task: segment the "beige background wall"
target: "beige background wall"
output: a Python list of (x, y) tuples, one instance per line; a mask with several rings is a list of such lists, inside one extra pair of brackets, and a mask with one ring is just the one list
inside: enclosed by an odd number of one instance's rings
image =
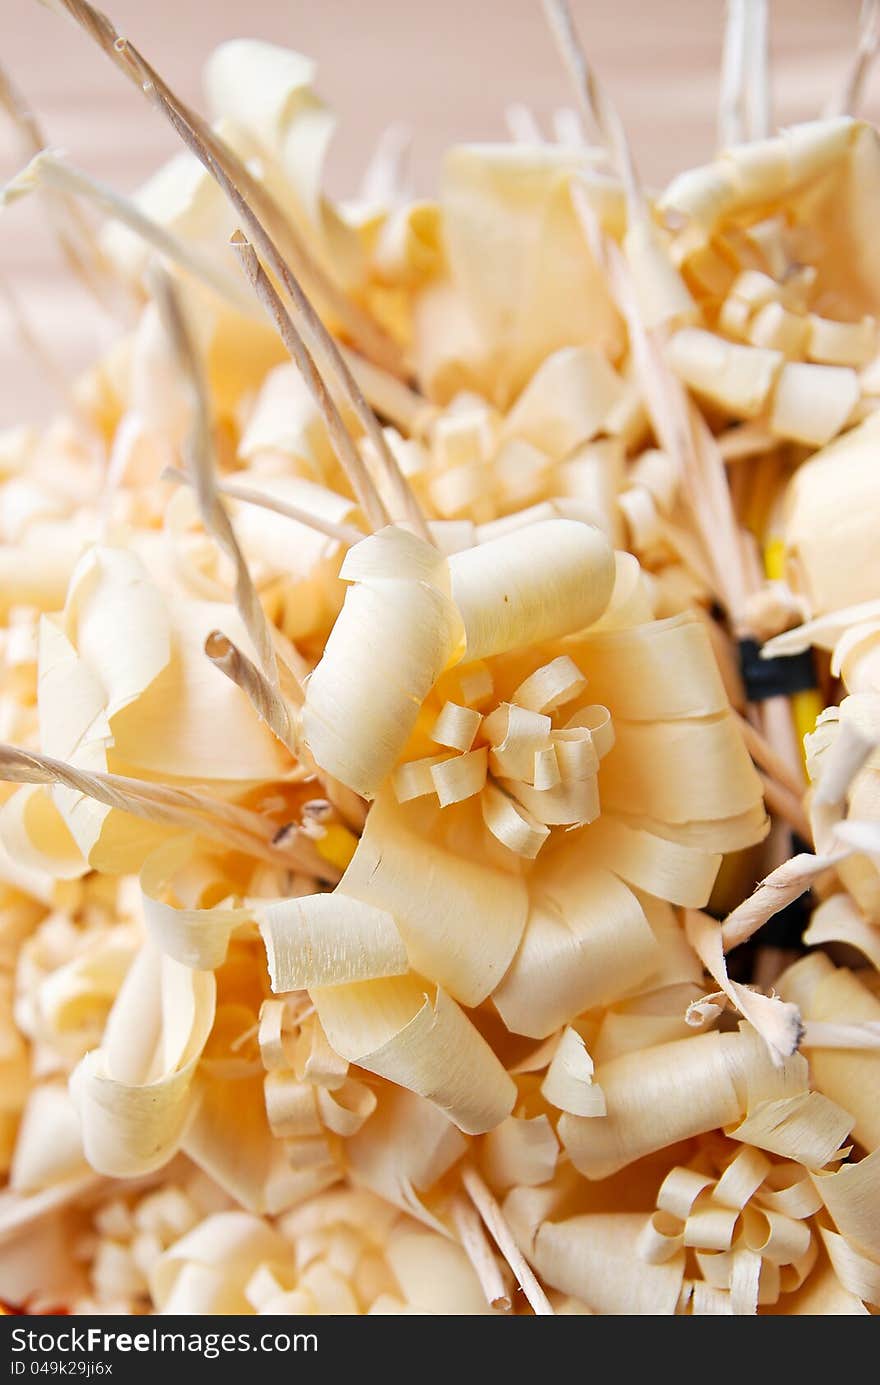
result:
[[(392, 120), (406, 120), (415, 130), (414, 173), (418, 190), (431, 192), (444, 146), (459, 139), (493, 139), (504, 134), (503, 110), (510, 101), (526, 101), (543, 120), (570, 97), (536, 0), (230, 0), (104, 0), (119, 30), (129, 35), (184, 98), (200, 103), (200, 61), (223, 38), (250, 35), (286, 44), (312, 55), (319, 63), (319, 89), (339, 114), (339, 126), (329, 166), (330, 187), (337, 192), (353, 191), (379, 132)], [(723, 0), (573, 0), (593, 61), (621, 109), (645, 177), (656, 182), (712, 154)], [(39, 112), (51, 139), (94, 174), (128, 191), (177, 146), (167, 127), (75, 29), (33, 0), (0, 0), (0, 58)], [(20, 206), (3, 213), (0, 274), (67, 371), (86, 362), (108, 329), (63, 273), (34, 207)], [(815, 116), (838, 85), (855, 40), (857, 0), (771, 0), (775, 119), (781, 124)], [(0, 424), (46, 414), (52, 390), (15, 339), (6, 305), (0, 300)], [(18, 166), (16, 147), (0, 118), (0, 178)], [(868, 90), (867, 112), (880, 117), (880, 72)]]

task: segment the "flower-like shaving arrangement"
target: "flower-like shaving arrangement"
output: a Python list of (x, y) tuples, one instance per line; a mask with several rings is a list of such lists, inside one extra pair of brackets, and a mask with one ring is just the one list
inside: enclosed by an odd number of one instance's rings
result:
[(582, 694), (587, 682), (575, 663), (564, 654), (537, 669), (505, 699), (493, 707), (494, 683), (490, 667), (470, 668), (459, 679), (466, 704), (447, 700), (429, 734), (437, 746), (446, 748), (436, 755), (403, 762), (393, 776), (394, 789), (399, 802), (434, 794), (442, 808), (479, 795), (483, 821), (496, 838), (525, 858), (535, 858), (555, 825), (576, 826), (592, 822), (599, 814), (597, 775), (600, 761), (614, 743), (610, 712), (596, 704), (570, 711), (570, 704)]
[(684, 1249), (689, 1253), (690, 1274), (684, 1280), (682, 1294), (685, 1305), (679, 1311), (705, 1312), (707, 1300), (715, 1300), (713, 1311), (740, 1314), (777, 1303), (781, 1295), (795, 1292), (808, 1276), (818, 1256), (818, 1238), (811, 1218), (824, 1205), (805, 1168), (792, 1160), (773, 1158), (759, 1149), (711, 1137), (704, 1140), (697, 1156), (686, 1166), (672, 1167), (657, 1193), (657, 1209), (642, 1232), (638, 1252), (647, 1263), (661, 1264)]

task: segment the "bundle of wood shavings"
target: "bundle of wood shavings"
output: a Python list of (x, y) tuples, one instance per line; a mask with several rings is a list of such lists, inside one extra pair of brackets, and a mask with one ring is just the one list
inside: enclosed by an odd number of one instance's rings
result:
[(877, 133), (853, 115), (878, 36), (870, 3), (837, 114), (773, 135), (768, 127), (765, 6), (730, 5), (721, 99), (722, 153), (658, 194), (647, 189), (562, 0), (545, 4), (578, 107), (567, 144), (544, 143), (528, 119), (525, 141), (450, 150), (436, 202), (405, 200), (392, 141), (383, 145), (356, 201), (336, 205), (322, 192), (321, 165), (333, 124), (306, 58), (252, 39), (226, 43), (207, 63), (207, 117), (184, 106), (141, 52), (84, 0), (53, 0), (179, 134), (182, 151), (129, 201), (49, 149), (11, 80), (0, 91), (27, 161), (0, 194), (6, 217), (20, 197), (39, 196), (74, 272), (121, 318), (117, 345), (71, 388), (65, 417), (0, 436), (1, 777), (0, 1050), (0, 1294), (12, 1311), (304, 1314), (868, 1314), (880, 1309), (880, 554), (876, 541), (880, 379)]

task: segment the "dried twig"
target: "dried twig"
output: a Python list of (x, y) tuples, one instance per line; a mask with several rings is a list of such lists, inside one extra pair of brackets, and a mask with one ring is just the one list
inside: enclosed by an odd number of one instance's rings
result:
[(763, 140), (771, 133), (772, 117), (769, 61), (768, 0), (750, 0), (747, 45), (747, 70), (749, 113), (750, 117), (749, 136), (751, 140)]
[(721, 149), (749, 140), (763, 139), (769, 134), (771, 123), (768, 60), (768, 20), (766, 0), (727, 0), (727, 13), (722, 61), (718, 119), (718, 142)]
[(0, 278), (0, 295), (5, 305), (21, 346), (50, 383), (59, 400), (74, 414), (80, 413), (69, 381), (64, 370), (29, 320), (5, 278)]
[(858, 38), (856, 49), (838, 93), (829, 101), (824, 113), (827, 116), (856, 115), (861, 105), (865, 84), (880, 47), (880, 0), (863, 0), (860, 13)]
[(58, 759), (0, 743), (0, 779), (16, 783), (57, 784), (96, 800), (108, 807), (137, 817), (212, 837), (239, 851), (325, 879), (334, 879), (334, 870), (319, 854), (305, 835), (299, 832), (286, 835), (283, 848), (273, 845), (277, 827), (249, 810), (188, 790), (113, 774), (83, 770)]
[(844, 849), (822, 856), (800, 853), (785, 862), (766, 877), (752, 894), (728, 915), (722, 926), (722, 939), (725, 952), (746, 941), (772, 917), (806, 891), (820, 875), (836, 865), (848, 855), (849, 851)]
[(375, 529), (382, 528), (391, 520), (376, 487), (304, 340), (297, 329), (259, 260), (253, 247), (240, 232), (236, 232), (231, 241), (247, 278), (260, 302), (276, 326), (286, 348), (295, 362), (317, 404), (326, 424), (338, 459), (349, 481), (368, 522)]
[(475, 1272), (487, 1301), (491, 1308), (508, 1313), (512, 1306), (494, 1254), (483, 1229), (483, 1225), (475, 1210), (472, 1202), (460, 1194), (455, 1194), (450, 1207), (451, 1216), (462, 1245)]
[(786, 760), (779, 755), (761, 733), (746, 717), (734, 712), (747, 749), (754, 760), (766, 773), (799, 801), (805, 790), (804, 774), (796, 775)]
[[(283, 242), (285, 255), (295, 265), (297, 274), (313, 285), (319, 299), (367, 354), (392, 370), (400, 371), (399, 350), (368, 315), (359, 310), (338, 288), (316, 261), (296, 229), (283, 214), (271, 194), (250, 173), (243, 162), (200, 116), (180, 102), (134, 46), (119, 36), (110, 19), (85, 0), (55, 0), (55, 4), (69, 14), (128, 78), (141, 87), (147, 97), (164, 114), (187, 145), (220, 185), (228, 198), (234, 186), (240, 199), (247, 198), (262, 219)], [(236, 212), (242, 215), (242, 208), (233, 201)]]
[(191, 243), (175, 235), (143, 213), (134, 202), (69, 163), (55, 151), (47, 150), (41, 152), (0, 191), (0, 205), (8, 205), (40, 188), (63, 190), (70, 195), (87, 199), (106, 216), (126, 226), (165, 257), (197, 278), (243, 314), (255, 315), (255, 306), (239, 281)]
[(46, 1216), (53, 1215), (73, 1202), (81, 1207), (91, 1194), (110, 1186), (109, 1180), (98, 1174), (90, 1172), (24, 1195), (7, 1189), (0, 1193), (0, 1244), (16, 1237)]
[(519, 1248), (497, 1202), (482, 1178), (473, 1166), (466, 1165), (462, 1168), (461, 1177), (463, 1187), (527, 1298), (536, 1315), (553, 1315), (553, 1309), (542, 1288)]
[[(51, 194), (47, 200), (48, 209), (62, 255), (75, 275), (94, 296), (103, 308), (110, 310), (119, 305), (121, 287), (98, 243), (95, 230), (74, 199), (62, 190)], [(45, 135), (35, 115), (9, 75), (0, 66), (0, 108), (4, 109), (18, 132), (25, 155), (29, 158), (39, 155), (47, 146)]]
[(745, 570), (725, 470), (715, 439), (666, 360), (657, 331), (649, 331), (641, 320), (628, 267), (619, 247), (604, 234), (582, 188), (576, 183), (572, 189), (572, 200), (598, 264), (604, 266), (611, 291), (627, 325), (632, 352), (648, 415), (660, 446), (680, 466), (684, 492), (718, 593), (736, 630), (742, 627), (744, 608), (752, 587)]
[(252, 661), (220, 630), (210, 632), (205, 642), (205, 653), (212, 663), (243, 691), (262, 720), (295, 757), (298, 753), (290, 712), (284, 699)]
[[(353, 525), (333, 522), (252, 487), (240, 485), (234, 482), (224, 481), (217, 483), (217, 489), (222, 495), (278, 514), (293, 520), (349, 547), (361, 541), (365, 534)], [(180, 485), (192, 486), (191, 478), (173, 467), (166, 467), (162, 473), (162, 479)]]
[(578, 37), (567, 0), (543, 0), (545, 15), (563, 61), (569, 73), (581, 114), (586, 121), (593, 121), (607, 146), (614, 165), (620, 175), (626, 195), (630, 224), (649, 215), (631, 149), (619, 114), (607, 95), (591, 67)]
[[(283, 286), (295, 310), (300, 327), (330, 369), (375, 448), (402, 514), (424, 540), (432, 541), (420, 509), (399, 468), (376, 419), (339, 350), (301, 286), (288, 260), (292, 259), (306, 279), (320, 285), (323, 297), (365, 355), (396, 372), (400, 370), (396, 349), (389, 360), (388, 340), (367, 315), (358, 312), (322, 273), (265, 188), (249, 173), (248, 169), (203, 120), (181, 102), (132, 43), (118, 37), (109, 19), (83, 0), (57, 0), (129, 77), (133, 78), (215, 180), (246, 227), (267, 266)], [(283, 239), (288, 258), (280, 250), (268, 228)]]
[(278, 663), (270, 629), (242, 552), (216, 486), (209, 392), (192, 336), (176, 291), (167, 275), (157, 271), (152, 274), (152, 286), (163, 323), (193, 397), (193, 420), (188, 452), (189, 469), (204, 526), (231, 561), (235, 570), (235, 602), (258, 656), (264, 677), (277, 692), (279, 685)]
[(540, 126), (532, 109), (523, 102), (513, 102), (505, 107), (504, 117), (509, 136), (514, 143), (530, 146), (542, 145), (545, 141)]
[(746, 135), (745, 85), (746, 41), (746, 14), (747, 0), (727, 0), (725, 26), (720, 78), (717, 132), (718, 147), (722, 149), (741, 143)]
[(407, 172), (412, 149), (413, 137), (412, 127), (402, 122), (393, 122), (382, 131), (363, 174), (359, 190), (359, 199), (368, 205), (392, 206), (407, 199), (409, 191)]
[[(571, 189), (575, 206), (598, 263), (604, 264), (611, 289), (625, 320), (649, 415), (660, 445), (681, 464), (691, 507), (717, 579), (717, 586), (735, 627), (740, 628), (750, 585), (743, 565), (724, 464), (712, 433), (663, 357), (662, 343), (656, 331), (648, 331), (641, 320), (627, 265), (618, 247), (603, 234), (580, 185)], [(567, 0), (543, 0), (545, 11), (573, 84), (582, 114), (592, 117), (606, 144), (626, 192), (629, 225), (651, 225), (650, 213), (620, 116), (593, 73), (576, 33)]]
[(428, 427), (440, 411), (437, 405), (433, 404), (392, 374), (350, 348), (340, 345), (340, 352), (366, 399), (376, 412), (410, 437), (422, 437), (427, 431)]
[(776, 779), (767, 774), (759, 772), (763, 788), (765, 801), (769, 809), (783, 819), (797, 836), (804, 842), (808, 844), (812, 843), (813, 835), (809, 819), (800, 801), (799, 795), (793, 793)]

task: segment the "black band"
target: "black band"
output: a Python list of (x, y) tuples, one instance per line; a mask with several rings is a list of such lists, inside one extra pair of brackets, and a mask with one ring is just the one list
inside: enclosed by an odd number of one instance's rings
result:
[(748, 701), (755, 702), (808, 690), (816, 687), (816, 680), (811, 650), (806, 650), (799, 654), (766, 659), (761, 657), (761, 645), (753, 639), (746, 638), (739, 641), (740, 666)]

